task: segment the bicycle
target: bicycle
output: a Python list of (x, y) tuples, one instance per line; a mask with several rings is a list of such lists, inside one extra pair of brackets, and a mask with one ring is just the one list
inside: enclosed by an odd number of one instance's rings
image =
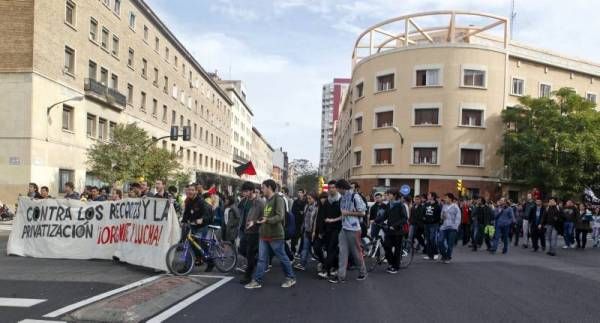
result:
[[(195, 249), (200, 255), (202, 262), (213, 262), (218, 271), (225, 273), (229, 273), (234, 269), (237, 263), (237, 253), (231, 242), (220, 240), (215, 233), (220, 227), (212, 225), (208, 225), (208, 232), (205, 234), (199, 233), (193, 235), (190, 224), (183, 224), (182, 226), (187, 232), (184, 240), (170, 247), (167, 252), (166, 257), (166, 264), (169, 271), (173, 274), (179, 276), (188, 275), (193, 269), (196, 264), (196, 256), (193, 249)], [(203, 249), (202, 245), (207, 247)]]
[[(374, 224), (382, 228), (377, 236), (365, 245), (365, 263), (368, 272), (372, 272), (377, 267), (381, 265), (385, 262), (385, 253), (383, 245), (384, 237), (384, 232), (387, 228), (387, 225), (379, 224)], [(414, 257), (415, 251), (412, 241), (409, 240), (406, 233), (402, 241), (402, 251), (400, 264), (400, 268), (404, 269), (409, 267)]]

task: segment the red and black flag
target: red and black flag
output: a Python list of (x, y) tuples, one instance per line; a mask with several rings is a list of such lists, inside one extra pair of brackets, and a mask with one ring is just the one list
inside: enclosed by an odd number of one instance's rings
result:
[(255, 175), (257, 174), (255, 169), (251, 161), (248, 162), (239, 166), (235, 168), (237, 175), (241, 177), (244, 174), (251, 175)]

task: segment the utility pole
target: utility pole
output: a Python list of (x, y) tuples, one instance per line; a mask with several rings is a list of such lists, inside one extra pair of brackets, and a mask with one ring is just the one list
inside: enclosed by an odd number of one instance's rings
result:
[(512, 0), (511, 5), (510, 24), (510, 36), (511, 40), (513, 39), (514, 27), (517, 14), (516, 12), (515, 5), (515, 0)]

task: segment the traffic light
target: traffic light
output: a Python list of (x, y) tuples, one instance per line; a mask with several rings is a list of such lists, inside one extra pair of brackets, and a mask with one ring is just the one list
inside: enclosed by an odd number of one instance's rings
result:
[(191, 141), (191, 127), (189, 126), (184, 126), (183, 129), (183, 140), (186, 141)]
[(463, 187), (463, 182), (460, 178), (458, 181), (457, 179), (456, 186), (457, 190), (459, 193), (459, 195), (462, 194), (464, 188)]
[(173, 141), (177, 141), (179, 136), (179, 127), (177, 126), (171, 126), (170, 135), (170, 140)]

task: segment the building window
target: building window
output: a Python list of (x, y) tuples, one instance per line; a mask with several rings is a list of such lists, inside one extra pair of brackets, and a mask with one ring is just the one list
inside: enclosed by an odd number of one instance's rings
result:
[(133, 105), (133, 97), (134, 89), (132, 84), (128, 84), (127, 89), (128, 87), (127, 104), (129, 105)]
[(142, 111), (145, 111), (146, 105), (146, 93), (142, 91), (141, 93), (141, 97), (140, 108)]
[(174, 59), (174, 64), (176, 70), (177, 68), (178, 62), (178, 58), (175, 54)]
[(127, 65), (133, 68), (135, 53), (133, 49), (131, 48), (129, 48), (128, 57)]
[(440, 79), (440, 69), (420, 69), (416, 71), (416, 86), (419, 87), (434, 86), (438, 86), (441, 84)]
[(167, 47), (165, 47), (165, 59), (168, 63), (169, 59), (169, 48)]
[(158, 87), (158, 84), (159, 72), (158, 68), (154, 68), (154, 78), (153, 85), (157, 87)]
[(439, 108), (420, 108), (414, 110), (414, 114), (415, 118), (414, 121), (414, 125), (439, 125)]
[(169, 80), (168, 76), (164, 76), (164, 83), (163, 92), (168, 94), (168, 88)]
[(108, 70), (102, 67), (100, 73), (100, 81), (105, 87), (108, 83)]
[(67, 106), (68, 105), (63, 105), (62, 118), (62, 129), (64, 130), (73, 131), (73, 117), (74, 111), (73, 107)]
[(165, 105), (163, 105), (162, 121), (165, 123), (167, 122), (167, 115), (168, 107)]
[(362, 153), (361, 151), (357, 151), (355, 152), (354, 153), (354, 166), (360, 166), (362, 162)]
[(64, 191), (64, 187), (67, 182), (74, 182), (74, 171), (72, 170), (63, 169), (59, 169), (59, 193), (65, 193)]
[(587, 93), (586, 95), (586, 99), (590, 102), (596, 104), (597, 96), (596, 94), (592, 93)]
[(108, 139), (107, 136), (108, 129), (107, 128), (107, 120), (100, 118), (99, 121), (98, 135), (98, 139), (101, 141), (104, 141)]
[(109, 130), (108, 132), (109, 140), (112, 141), (114, 140), (115, 129), (116, 127), (116, 123), (112, 122), (110, 122), (109, 125)]
[(551, 85), (547, 84), (540, 84), (540, 88), (539, 93), (540, 98), (550, 98), (551, 94)]
[(121, 0), (114, 0), (114, 5), (113, 9), (116, 14), (119, 15), (120, 13)]
[(463, 84), (461, 85), (468, 87), (478, 87), (482, 88), (486, 87), (486, 71), (482, 70), (470, 69), (464, 69), (463, 72)]
[(66, 5), (65, 22), (68, 24), (74, 26), (76, 21), (76, 6), (74, 2), (69, 0), (66, 1)]
[(392, 164), (392, 149), (390, 148), (385, 148), (383, 149), (375, 149), (375, 164), (380, 165)]
[(149, 33), (149, 28), (146, 26), (144, 26), (144, 40), (147, 44), (148, 41)]
[(482, 127), (483, 123), (482, 124), (483, 118), (483, 110), (471, 109), (462, 109), (461, 124), (463, 126), (465, 126)]
[(95, 42), (97, 41), (98, 25), (97, 21), (93, 18), (90, 18), (90, 39), (94, 41)]
[(364, 95), (364, 84), (363, 82), (356, 84), (356, 92), (357, 98), (362, 98)]
[(129, 27), (133, 30), (135, 30), (136, 19), (136, 15), (132, 12), (130, 12), (129, 19)]
[(91, 114), (87, 114), (87, 128), (86, 132), (88, 137), (92, 137), (92, 138), (96, 137), (96, 116)]
[(514, 95), (519, 96), (523, 96), (524, 94), (524, 79), (514, 78), (512, 80), (512, 89), (511, 94)]
[(160, 43), (160, 41), (158, 37), (155, 37), (155, 49), (153, 49), (157, 52), (159, 51)]
[(386, 91), (394, 89), (394, 78), (395, 74), (389, 74), (385, 75), (379, 76), (377, 78), (377, 91)]
[(184, 124), (184, 116), (182, 115), (180, 115), (180, 128), (183, 128)]
[(480, 166), (481, 164), (481, 149), (467, 149), (463, 148), (462, 150), (461, 148), (461, 159), (460, 161), (461, 165), (472, 166)]
[(111, 84), (112, 82), (111, 86), (113, 89), (118, 90), (118, 76), (116, 74), (112, 74), (111, 77)]
[(93, 61), (90, 60), (89, 62), (88, 73), (88, 78), (94, 80), (96, 80), (97, 72), (97, 64)]
[(355, 132), (362, 132), (363, 130), (362, 125), (363, 121), (363, 117), (359, 117), (355, 118)]
[(438, 149), (435, 147), (430, 147), (426, 148), (421, 147), (417, 148), (414, 148), (413, 153), (413, 164), (418, 164), (433, 165), (437, 164), (437, 159)]
[(175, 125), (176, 121), (176, 111), (174, 110), (172, 110), (172, 112), (171, 125)]
[(196, 138), (197, 138), (197, 125), (198, 124), (194, 123), (193, 133), (193, 137)]
[(387, 111), (385, 112), (379, 112), (375, 114), (376, 124), (376, 128), (380, 128), (389, 127), (393, 126), (393, 111)]
[(104, 49), (108, 50), (109, 33), (108, 29), (107, 29), (103, 27), (102, 30), (101, 45)]
[(65, 56), (64, 67), (64, 71), (69, 74), (74, 75), (75, 61), (75, 51), (71, 48), (67, 46), (65, 46)]
[(142, 69), (141, 73), (142, 77), (147, 78), (147, 61), (146, 59), (142, 59)]
[(157, 118), (158, 108), (158, 101), (155, 99), (153, 99), (153, 105), (152, 116), (155, 118)]
[(175, 99), (177, 99), (178, 89), (177, 90), (177, 85), (175, 84), (173, 84), (172, 91), (172, 97)]

